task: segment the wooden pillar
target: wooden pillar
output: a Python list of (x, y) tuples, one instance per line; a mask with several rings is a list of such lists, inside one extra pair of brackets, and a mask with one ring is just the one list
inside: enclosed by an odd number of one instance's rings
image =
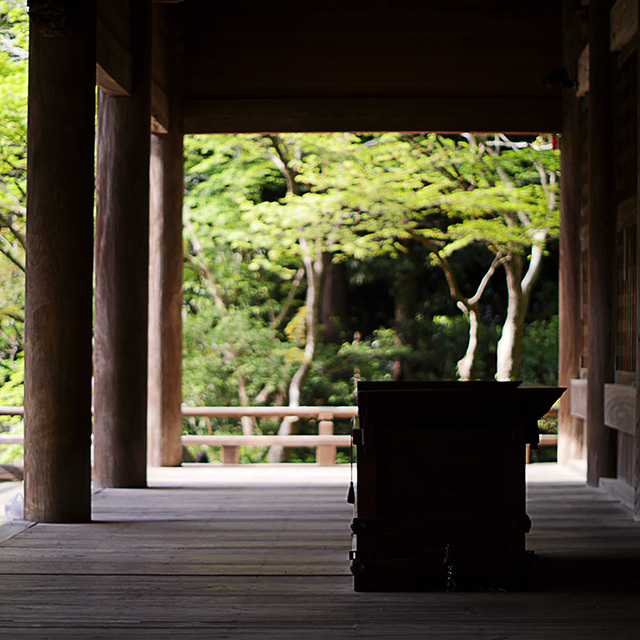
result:
[(151, 28), (151, 0), (131, 2), (131, 33), (133, 89), (131, 96), (119, 97), (111, 96), (100, 90), (98, 102), (95, 351), (94, 358), (95, 385), (94, 396), (94, 481), (99, 487), (146, 487), (147, 335), (148, 315), (149, 167)]
[(43, 522), (82, 522), (90, 520), (91, 509), (90, 439), (91, 435), (91, 371), (95, 81), (96, 13), (95, 2), (40, 2), (30, 0), (30, 31), (26, 275), (25, 462), (25, 519)]
[[(636, 401), (636, 412), (635, 416), (636, 422), (634, 460), (634, 477), (633, 481), (634, 491), (634, 520), (640, 520), (640, 260), (637, 260), (636, 285), (636, 370), (635, 379)], [(638, 184), (636, 194), (637, 256), (640, 256), (640, 161), (637, 162)], [(637, 104), (638, 132), (637, 149), (640, 150), (640, 63), (638, 69), (638, 99)], [(640, 28), (636, 33), (636, 45), (640, 54)], [(637, 0), (638, 10), (640, 10), (640, 0)]]
[[(581, 344), (580, 249), (581, 181), (580, 106), (574, 88), (565, 88), (563, 92), (563, 125), (561, 141), (561, 183), (560, 196), (561, 218), (559, 292), (559, 386), (568, 387), (561, 400), (559, 415), (558, 459), (560, 464), (566, 464), (571, 459), (583, 458), (584, 432), (584, 421), (570, 415), (570, 380), (579, 377)], [(577, 62), (583, 45), (579, 32), (579, 20), (573, 0), (564, 0), (563, 13), (563, 62), (571, 78), (577, 77)]]
[(589, 162), (588, 305), (589, 323), (588, 334), (587, 463), (587, 483), (597, 487), (600, 477), (616, 476), (616, 433), (604, 425), (604, 384), (614, 381), (613, 317), (614, 307), (616, 210), (614, 204), (613, 102), (612, 61), (610, 50), (609, 15), (611, 3), (607, 0), (591, 0), (589, 7), (590, 80), (588, 133), (589, 137)]
[(148, 463), (152, 466), (179, 466), (182, 460), (182, 446), (180, 440), (182, 429), (181, 403), (182, 397), (182, 314), (183, 250), (182, 234), (183, 176), (184, 172), (181, 83), (181, 33), (178, 20), (174, 20), (169, 50), (170, 56), (168, 75), (169, 126), (167, 134), (152, 134), (151, 151), (151, 179), (149, 320), (148, 439)]

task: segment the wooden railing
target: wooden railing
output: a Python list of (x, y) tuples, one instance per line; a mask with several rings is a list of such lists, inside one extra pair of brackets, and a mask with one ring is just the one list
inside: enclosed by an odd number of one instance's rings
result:
[[(241, 446), (267, 447), (276, 445), (290, 447), (317, 447), (317, 464), (324, 466), (335, 464), (336, 447), (349, 447), (352, 438), (348, 435), (337, 435), (333, 433), (334, 419), (351, 418), (358, 415), (358, 408), (353, 406), (320, 407), (182, 407), (182, 417), (226, 418), (260, 417), (282, 418), (291, 416), (301, 418), (318, 418), (318, 435), (182, 435), (181, 440), (183, 446), (222, 446), (222, 464), (237, 464), (239, 460), (239, 450)], [(25, 438), (21, 435), (0, 434), (0, 445), (23, 444)], [(0, 415), (24, 415), (23, 407), (0, 406)], [(557, 434), (540, 434), (540, 446), (548, 446), (557, 445)], [(557, 410), (551, 410), (544, 417), (557, 417)], [(529, 446), (527, 445), (526, 459), (529, 463)]]
[(316, 461), (321, 467), (335, 464), (336, 450), (338, 446), (349, 447), (352, 439), (349, 435), (334, 435), (334, 418), (351, 418), (358, 415), (358, 408), (349, 406), (323, 407), (182, 407), (182, 413), (184, 417), (228, 418), (251, 417), (255, 418), (264, 417), (279, 418), (290, 417), (318, 419), (318, 435), (182, 435), (181, 440), (183, 445), (199, 445), (222, 446), (222, 464), (239, 464), (239, 446), (286, 446), (291, 447), (302, 446), (317, 447)]
[[(6, 434), (0, 434), (0, 445), (23, 444), (24, 440), (24, 436), (20, 435)], [(24, 416), (24, 408), (20, 406), (0, 406), (0, 416), (4, 415), (9, 416)]]

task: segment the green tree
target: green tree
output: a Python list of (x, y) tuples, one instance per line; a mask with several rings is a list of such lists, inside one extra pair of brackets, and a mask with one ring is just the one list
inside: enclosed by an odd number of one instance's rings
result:
[[(310, 163), (301, 172), (302, 178), (323, 190), (325, 199), (340, 209), (342, 218), (357, 217), (360, 232), (391, 255), (406, 250), (411, 241), (419, 240), (429, 249), (434, 261), (444, 272), (452, 296), (469, 320), (469, 339), (465, 355), (458, 361), (458, 373), (463, 380), (475, 377), (481, 320), (480, 299), (497, 268), (502, 266), (506, 275), (508, 298), (507, 313), (497, 351), (497, 379), (510, 379), (518, 376), (525, 320), (532, 289), (539, 275), (547, 243), (559, 233), (559, 214), (556, 204), (559, 167), (559, 157), (548, 138), (514, 141), (502, 134), (450, 136), (431, 134), (419, 136), (387, 134), (358, 140), (351, 145), (352, 157), (340, 165), (333, 164), (328, 168)], [(458, 251), (472, 245), (482, 246), (493, 258), (470, 294), (465, 295), (454, 261)]]
[[(303, 386), (316, 356), (319, 342), (319, 315), (325, 275), (331, 262), (349, 257), (363, 257), (387, 250), (388, 238), (385, 230), (363, 224), (363, 215), (355, 215), (340, 205), (341, 191), (330, 191), (306, 178), (337, 165), (349, 163), (354, 149), (362, 145), (361, 138), (348, 134), (338, 134), (331, 136), (290, 135), (255, 136), (218, 139), (218, 147), (199, 154), (205, 158), (192, 166), (193, 189), (192, 210), (186, 226), (190, 245), (189, 266), (198, 272), (198, 281), (206, 283), (210, 299), (221, 316), (227, 313), (229, 298), (211, 266), (217, 261), (210, 252), (215, 245), (225, 244), (238, 256), (249, 272), (269, 274), (271, 284), (275, 276), (290, 283), (286, 297), (275, 296), (277, 310), (272, 308), (271, 331), (282, 325), (287, 344), (288, 383), (284, 397), (290, 406), (299, 406)], [(266, 401), (265, 387), (252, 398), (242, 392), (243, 385), (239, 376), (240, 400), (244, 403)], [(294, 421), (284, 419), (279, 433), (290, 433)], [(245, 302), (244, 308), (259, 314), (265, 311)], [(237, 361), (237, 353), (230, 351), (225, 355), (229, 361)], [(273, 338), (274, 353), (284, 351)], [(304, 300), (296, 301), (296, 292), (304, 293)], [(216, 193), (219, 197), (209, 200)]]
[[(222, 137), (196, 140), (188, 176), (190, 209), (186, 225), (189, 244), (187, 287), (203, 287), (219, 321), (232, 308), (243, 311), (245, 320), (259, 318), (269, 337), (260, 344), (273, 346), (273, 355), (285, 353), (285, 368), (276, 385), (268, 380), (246, 393), (248, 377), (237, 374), (239, 400), (244, 404), (269, 399), (265, 389), (278, 387), (277, 400), (297, 404), (319, 346), (318, 313), (324, 276), (332, 261), (365, 261), (379, 255), (394, 260), (415, 250), (416, 241), (424, 245), (445, 275), (451, 295), (470, 321), (469, 339), (465, 355), (458, 362), (459, 377), (474, 378), (481, 321), (480, 299), (497, 268), (503, 266), (510, 285), (508, 311), (500, 345), (505, 345), (508, 335), (516, 335), (509, 350), (517, 364), (525, 312), (548, 239), (557, 235), (558, 217), (555, 207), (557, 156), (546, 140), (512, 141), (504, 136), (374, 135), (285, 135)], [(458, 257), (470, 246), (480, 247), (489, 257), (485, 271), (479, 274), (461, 274)], [(229, 350), (221, 356), (231, 363), (256, 356), (246, 347), (242, 350)], [(501, 377), (516, 376), (514, 367), (506, 374)], [(397, 331), (397, 342), (402, 345), (401, 331)]]
[[(559, 155), (548, 138), (540, 137), (532, 141), (513, 141), (503, 134), (488, 136), (465, 134), (462, 140), (434, 136), (432, 141), (427, 141), (430, 157), (446, 179), (437, 186), (442, 198), (434, 203), (451, 218), (443, 237), (430, 238), (429, 232), (425, 233), (426, 241), (440, 246), (436, 254), (445, 271), (444, 260), (462, 247), (475, 243), (482, 245), (494, 255), (492, 270), (500, 264), (505, 271), (508, 299), (507, 312), (497, 350), (497, 380), (515, 379), (519, 376), (525, 321), (532, 290), (539, 277), (548, 242), (559, 235), (559, 212), (556, 204), (559, 172)], [(484, 278), (492, 276), (491, 268)], [(440, 149), (434, 154), (434, 145)]]

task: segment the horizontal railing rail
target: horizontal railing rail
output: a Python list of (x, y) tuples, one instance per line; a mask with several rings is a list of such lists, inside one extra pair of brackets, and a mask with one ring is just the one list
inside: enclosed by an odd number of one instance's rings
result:
[(293, 416), (298, 417), (318, 417), (324, 415), (330, 415), (336, 418), (350, 418), (358, 415), (358, 408), (354, 406), (303, 406), (295, 407), (283, 406), (255, 407), (251, 406), (243, 407), (189, 407), (183, 406), (181, 410), (184, 417), (285, 417)]
[[(333, 435), (333, 419), (352, 418), (358, 415), (358, 408), (354, 406), (246, 407), (183, 407), (181, 409), (183, 417), (224, 418), (239, 418), (243, 417), (262, 418), (282, 418), (286, 417), (309, 418), (318, 418), (318, 435), (243, 435), (237, 434), (185, 435), (181, 436), (182, 446), (218, 446), (223, 448), (223, 463), (239, 463), (239, 447), (268, 447), (272, 446), (295, 447), (317, 447), (317, 462), (322, 465), (335, 464), (336, 447), (350, 447), (351, 435)], [(0, 434), (0, 445), (24, 444), (24, 436), (14, 434)], [(18, 406), (0, 406), (0, 415), (23, 416), (25, 408)], [(557, 446), (558, 438), (557, 434), (540, 434), (540, 446)], [(558, 411), (552, 408), (544, 417), (557, 417)], [(527, 445), (527, 463), (529, 460), (529, 449)]]
[(316, 460), (320, 466), (335, 465), (337, 447), (348, 447), (352, 444), (350, 435), (333, 435), (334, 419), (352, 418), (358, 415), (358, 408), (353, 406), (303, 406), (295, 407), (182, 407), (182, 417), (231, 418), (282, 418), (286, 417), (307, 418), (318, 418), (318, 435), (182, 435), (181, 440), (183, 446), (195, 445), (222, 446), (222, 464), (238, 464), (240, 459), (240, 446), (257, 447), (281, 446), (286, 447), (317, 447)]
[(0, 405), (0, 415), (11, 415), (9, 416), (17, 415), (24, 416), (24, 407), (20, 406), (4, 406)]

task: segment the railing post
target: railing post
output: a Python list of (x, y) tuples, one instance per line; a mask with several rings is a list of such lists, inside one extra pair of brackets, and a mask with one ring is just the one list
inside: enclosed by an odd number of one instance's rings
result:
[(222, 445), (222, 465), (236, 465), (240, 463), (240, 446), (228, 446)]
[[(319, 445), (317, 448), (316, 460), (318, 465), (323, 466), (330, 466), (335, 465), (336, 451), (336, 446), (328, 445)], [(327, 413), (323, 413), (318, 416), (319, 420), (318, 431), (318, 435), (333, 435), (333, 414)]]

